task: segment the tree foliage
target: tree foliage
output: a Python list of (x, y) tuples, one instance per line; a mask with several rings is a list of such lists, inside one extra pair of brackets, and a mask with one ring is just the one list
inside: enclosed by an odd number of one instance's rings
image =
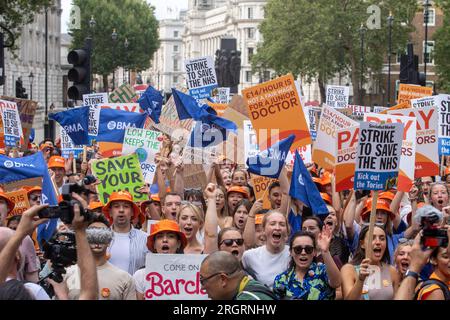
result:
[(450, 91), (450, 23), (450, 0), (441, 0), (437, 1), (437, 5), (443, 10), (443, 26), (436, 31), (433, 36), (433, 40), (435, 40), (435, 45), (434, 56), (437, 73), (439, 79), (437, 87), (439, 91), (449, 93)]
[[(350, 75), (352, 81), (355, 99), (359, 97), (361, 64), (361, 25), (365, 27), (364, 38), (364, 74), (366, 80), (369, 73), (374, 76), (379, 75), (388, 50), (388, 27), (386, 19), (391, 11), (395, 18), (392, 29), (392, 45), (393, 53), (405, 48), (409, 33), (412, 29), (412, 20), (417, 9), (417, 0), (361, 1), (339, 0), (268, 0), (265, 9), (265, 18), (259, 27), (264, 39), (252, 61), (254, 71), (263, 68), (271, 68), (280, 73), (291, 72), (296, 75), (300, 74), (308, 79), (318, 78), (322, 99), (325, 95), (324, 84), (339, 72)], [(368, 30), (367, 23), (371, 14), (366, 11), (370, 5), (377, 5), (381, 10), (381, 29)]]
[[(79, 6), (81, 14), (80, 25), (80, 29), (69, 31), (73, 37), (72, 44), (73, 48), (83, 47), (85, 38), (92, 34), (94, 48), (91, 62), (93, 73), (101, 75), (105, 77), (118, 67), (122, 66), (139, 71), (148, 68), (153, 54), (159, 47), (158, 32), (158, 22), (154, 15), (154, 8), (148, 4), (143, 0), (74, 0), (74, 4)], [(97, 24), (91, 30), (89, 22), (92, 16)], [(111, 36), (114, 28), (117, 34), (117, 40), (113, 41)], [(129, 43), (128, 49), (125, 48), (125, 38)]]

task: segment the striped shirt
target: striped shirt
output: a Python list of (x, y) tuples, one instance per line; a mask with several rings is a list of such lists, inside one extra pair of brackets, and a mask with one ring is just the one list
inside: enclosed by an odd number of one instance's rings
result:
[[(147, 247), (147, 239), (148, 235), (144, 232), (133, 227), (132, 226), (129, 235), (130, 242), (129, 251), (130, 249), (129, 255), (128, 272), (131, 276), (138, 270), (145, 267), (145, 263), (146, 255), (149, 251)], [(108, 249), (108, 253), (110, 253), (111, 249), (114, 245), (114, 237)]]

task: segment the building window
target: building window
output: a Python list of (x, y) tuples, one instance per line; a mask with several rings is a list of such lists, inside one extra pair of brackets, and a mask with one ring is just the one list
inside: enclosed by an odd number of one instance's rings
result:
[(434, 53), (434, 41), (427, 41), (427, 45), (426, 56), (425, 53), (425, 40), (423, 43), (423, 47), (424, 57), (427, 64), (433, 64), (434, 62), (433, 51)]
[(176, 38), (179, 36), (179, 31), (174, 31), (173, 33), (173, 37)]
[(247, 71), (246, 70), (245, 75), (246, 82), (250, 82), (251, 84), (252, 80), (252, 73), (251, 71)]
[[(429, 8), (428, 11), (428, 26), (435, 26), (435, 9), (433, 8)], [(423, 25), (425, 25), (425, 9), (424, 12), (424, 21)]]
[(247, 18), (250, 19), (254, 19), (254, 12), (253, 7), (248, 7), (247, 10)]
[(251, 63), (251, 60), (254, 53), (254, 48), (249, 47), (248, 49), (247, 47), (248, 53), (248, 63)]
[(263, 74), (263, 78), (264, 82), (267, 81), (271, 80), (270, 79), (270, 71), (264, 71)]
[(178, 52), (179, 46), (178, 45), (174, 45), (173, 48), (173, 52)]
[(254, 39), (255, 37), (255, 28), (247, 28), (247, 38), (250, 39)]
[(175, 71), (179, 71), (178, 60), (179, 59), (173, 59), (173, 70)]
[(172, 79), (174, 84), (177, 84), (178, 82), (178, 76), (176, 75), (172, 77), (174, 78)]

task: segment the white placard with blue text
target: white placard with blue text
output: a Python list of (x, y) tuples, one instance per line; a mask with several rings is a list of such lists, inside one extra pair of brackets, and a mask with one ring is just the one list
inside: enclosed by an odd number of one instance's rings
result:
[(212, 96), (212, 90), (218, 86), (215, 70), (213, 58), (210, 56), (203, 57), (189, 60), (185, 61), (186, 80), (190, 95), (198, 100), (205, 99)]

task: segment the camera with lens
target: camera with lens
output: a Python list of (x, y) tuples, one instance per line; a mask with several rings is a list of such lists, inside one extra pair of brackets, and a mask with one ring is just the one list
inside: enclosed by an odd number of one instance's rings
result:
[(447, 230), (441, 227), (440, 225), (443, 219), (443, 216), (441, 212), (435, 208), (429, 205), (427, 205), (417, 210), (416, 218), (422, 228), (423, 232), (421, 239), (421, 243), (424, 248), (429, 247), (429, 248), (444, 247), (448, 247), (448, 239)]
[(48, 277), (59, 283), (63, 281), (62, 275), (66, 273), (65, 268), (66, 268), (77, 263), (77, 252), (76, 245), (75, 234), (71, 232), (60, 232), (55, 235), (49, 242), (43, 242), (44, 258), (50, 260), (52, 264), (52, 272)]

